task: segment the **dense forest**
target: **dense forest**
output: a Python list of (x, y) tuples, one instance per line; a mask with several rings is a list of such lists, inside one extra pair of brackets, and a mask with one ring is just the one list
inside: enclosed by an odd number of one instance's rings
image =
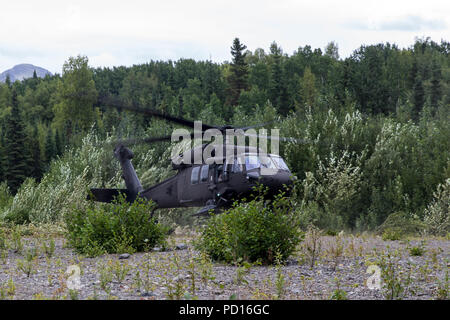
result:
[[(34, 210), (45, 211), (44, 205), (58, 211), (54, 200), (36, 200), (39, 183), (53, 189), (59, 188), (56, 181), (64, 175), (62, 162), (69, 163), (78, 155), (88, 153), (86, 144), (116, 137), (139, 137), (171, 132), (172, 125), (108, 107), (100, 103), (102, 97), (113, 95), (135, 105), (215, 125), (230, 124), (237, 125), (252, 124), (275, 120), (269, 126), (280, 128), (282, 135), (304, 139), (304, 144), (287, 143), (281, 145), (282, 155), (295, 175), (299, 178), (298, 205), (305, 219), (325, 228), (372, 229), (380, 225), (393, 213), (401, 213), (413, 219), (435, 223), (435, 228), (441, 228), (442, 220), (448, 225), (448, 199), (450, 191), (450, 43), (442, 40), (440, 44), (428, 39), (418, 39), (408, 48), (402, 48), (390, 43), (360, 46), (346, 59), (339, 58), (338, 45), (332, 41), (322, 50), (304, 46), (289, 55), (274, 41), (267, 52), (263, 48), (250, 51), (237, 37), (231, 45), (231, 62), (196, 61), (192, 59), (181, 59), (177, 61), (154, 61), (129, 67), (90, 68), (87, 56), (70, 57), (64, 64), (61, 75), (35, 77), (12, 83), (8, 80), (0, 85), (0, 144), (1, 218), (24, 222), (46, 220), (30, 213)], [(153, 175), (149, 182), (165, 176), (167, 168), (159, 162), (166, 153), (168, 143), (141, 147), (140, 151), (151, 148), (151, 157), (135, 159), (138, 170), (143, 166), (161, 168), (165, 173)], [(80, 166), (79, 173), (83, 173), (84, 184), (70, 175), (72, 187), (94, 184), (92, 177), (100, 169), (94, 168), (86, 174)], [(113, 181), (117, 168), (101, 159), (94, 166), (107, 166), (100, 175), (104, 181)]]

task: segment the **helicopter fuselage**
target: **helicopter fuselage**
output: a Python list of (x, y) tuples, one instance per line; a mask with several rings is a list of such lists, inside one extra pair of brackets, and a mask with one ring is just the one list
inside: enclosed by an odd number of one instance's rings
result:
[(222, 207), (227, 207), (231, 205), (233, 201), (248, 197), (253, 192), (257, 184), (261, 184), (268, 189), (267, 196), (271, 196), (282, 190), (284, 186), (289, 186), (292, 182), (291, 172), (283, 168), (270, 175), (261, 175), (261, 168), (255, 168), (247, 169), (245, 165), (241, 166), (239, 169), (229, 164), (222, 165), (214, 164), (202, 164), (180, 169), (176, 175), (141, 192), (139, 196), (156, 202), (159, 208), (170, 208), (174, 207), (174, 200), (177, 199), (177, 207), (203, 207), (207, 205), (216, 205)]
[(201, 207), (199, 214), (205, 213), (212, 209), (226, 208), (232, 205), (234, 201), (246, 199), (254, 192), (254, 187), (261, 183), (266, 189), (265, 197), (271, 197), (292, 183), (293, 177), (283, 159), (277, 155), (262, 155), (247, 147), (244, 151), (227, 157), (213, 158), (207, 159), (206, 163), (179, 166), (176, 175), (146, 189), (143, 189), (131, 163), (132, 153), (128, 148), (121, 146), (114, 151), (121, 164), (127, 189), (91, 189), (94, 199), (103, 202), (111, 202), (119, 192), (125, 192), (128, 201), (133, 201), (138, 197), (154, 201), (158, 208)]

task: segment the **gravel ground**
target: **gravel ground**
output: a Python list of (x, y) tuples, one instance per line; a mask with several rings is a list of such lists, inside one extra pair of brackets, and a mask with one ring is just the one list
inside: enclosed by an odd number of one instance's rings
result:
[[(389, 299), (387, 284), (394, 283), (399, 289), (398, 297), (404, 299), (448, 299), (448, 273), (450, 258), (450, 240), (432, 238), (403, 241), (385, 241), (375, 236), (348, 236), (332, 237), (324, 236), (320, 238), (321, 248), (313, 267), (311, 267), (311, 256), (307, 254), (305, 241), (283, 266), (234, 266), (212, 263), (192, 247), (193, 236), (175, 235), (171, 238), (172, 250), (163, 252), (157, 249), (150, 252), (121, 256), (115, 253), (94, 258), (83, 257), (65, 246), (64, 238), (55, 238), (55, 251), (49, 258), (40, 247), (44, 241), (29, 237), (23, 239), (24, 248), (20, 254), (12, 249), (5, 250), (0, 258), (0, 298), (7, 299), (228, 299), (330, 299), (333, 295), (352, 299)], [(396, 273), (382, 280), (380, 289), (369, 289), (365, 281), (372, 275), (366, 271), (371, 263), (381, 267), (382, 275), (386, 275), (389, 269)], [(31, 274), (27, 276), (26, 251), (37, 246), (40, 252), (30, 263)], [(80, 270), (79, 282), (76, 282), (76, 272), (69, 278), (68, 269), (71, 265)], [(412, 255), (412, 247), (423, 248), (422, 255)], [(73, 283), (81, 285), (78, 290), (69, 290)]]

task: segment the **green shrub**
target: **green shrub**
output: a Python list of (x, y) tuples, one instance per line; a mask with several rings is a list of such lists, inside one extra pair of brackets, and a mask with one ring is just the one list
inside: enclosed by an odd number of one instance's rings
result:
[(397, 230), (389, 228), (386, 228), (382, 234), (382, 239), (385, 241), (391, 240), (392, 241), (396, 241), (401, 239), (402, 237), (402, 233)]
[(400, 300), (404, 298), (409, 294), (414, 293), (412, 286), (412, 269), (408, 262), (407, 266), (401, 265), (401, 254), (398, 250), (392, 251), (387, 250), (378, 254), (376, 260), (376, 264), (381, 270), (381, 280), (382, 285), (381, 292), (386, 300)]
[(384, 222), (377, 229), (378, 233), (382, 234), (384, 240), (398, 240), (403, 237), (410, 235), (417, 235), (426, 230), (425, 224), (421, 221), (403, 212), (395, 212), (388, 216)]
[(67, 214), (65, 219), (68, 230), (66, 236), (69, 245), (76, 249), (78, 252), (93, 256), (106, 252), (109, 253), (119, 253), (141, 251), (145, 251), (152, 248), (157, 244), (164, 244), (167, 234), (167, 228), (157, 223), (155, 219), (151, 217), (151, 213), (154, 208), (154, 203), (146, 201), (142, 199), (138, 199), (132, 204), (127, 203), (124, 197), (120, 196), (118, 200), (111, 204), (107, 204), (101, 205), (92, 203), (90, 206), (84, 209), (75, 209), (71, 212)]
[(334, 230), (328, 229), (327, 231), (326, 229), (325, 235), (330, 236), (332, 236), (333, 237), (338, 235), (338, 232)]
[(434, 199), (425, 210), (424, 217), (424, 221), (427, 227), (429, 232), (434, 235), (439, 235), (443, 236), (449, 233), (450, 231), (450, 178), (446, 179), (445, 183), (438, 185), (437, 190), (434, 194)]
[(346, 300), (348, 299), (347, 294), (347, 292), (341, 289), (337, 289), (335, 290), (334, 290), (330, 297), (331, 300)]
[(409, 249), (410, 255), (413, 256), (421, 256), (423, 255), (425, 251), (424, 247), (420, 246), (418, 247), (413, 247)]
[[(431, 201), (437, 186), (448, 178), (450, 167), (448, 152), (450, 144), (450, 130), (446, 116), (417, 122), (408, 121), (403, 123), (391, 117), (367, 117), (360, 114), (350, 104), (348, 108), (333, 108), (324, 112), (316, 108), (292, 114), (285, 118), (281, 127), (281, 135), (306, 140), (303, 144), (288, 142), (280, 146), (280, 150), (291, 170), (303, 183), (303, 187), (298, 194), (298, 200), (303, 200), (304, 214), (309, 221), (323, 230), (333, 229), (373, 230), (384, 222), (390, 213), (401, 211), (411, 213), (423, 220), (424, 210)], [(442, 222), (448, 226), (448, 198), (427, 210), (435, 212), (427, 219), (439, 229)]]
[(444, 279), (440, 280), (438, 280), (438, 284), (435, 290), (436, 290), (435, 296), (437, 300), (448, 300), (449, 296), (449, 286), (450, 282), (449, 279), (448, 268), (445, 272), (445, 276)]
[(8, 244), (6, 236), (2, 228), (0, 228), (0, 251), (5, 250), (8, 248)]
[(10, 193), (6, 182), (5, 181), (0, 183), (0, 213), (11, 204), (13, 198)]
[(297, 213), (292, 210), (292, 201), (281, 193), (270, 203), (264, 201), (261, 194), (251, 201), (239, 204), (235, 203), (233, 207), (222, 214), (212, 216), (205, 227), (197, 244), (197, 248), (206, 252), (213, 260), (231, 263), (237, 263), (243, 261), (253, 262), (258, 261), (269, 264), (273, 263), (278, 254), (279, 261), (283, 261), (288, 258), (302, 238), (302, 234), (299, 228), (299, 218)]
[(443, 181), (446, 176), (446, 167), (448, 167), (448, 156), (444, 150), (448, 150), (449, 142), (448, 127), (436, 121), (422, 121), (418, 123), (409, 122), (402, 124), (395, 121), (386, 119), (383, 123), (382, 129), (377, 138), (374, 151), (366, 163), (365, 170), (365, 178), (371, 188), (370, 196), (371, 202), (369, 211), (373, 212), (377, 218), (377, 225), (381, 224), (386, 218), (389, 213), (400, 211), (415, 213), (421, 219), (425, 207), (430, 201), (437, 184)]

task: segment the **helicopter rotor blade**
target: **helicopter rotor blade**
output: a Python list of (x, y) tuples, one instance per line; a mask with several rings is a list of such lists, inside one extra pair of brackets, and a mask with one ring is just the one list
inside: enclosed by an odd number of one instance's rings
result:
[[(121, 110), (126, 110), (142, 114), (148, 116), (155, 117), (192, 128), (196, 126), (194, 121), (185, 119), (181, 117), (172, 116), (156, 110), (146, 109), (132, 104), (126, 103), (123, 100), (116, 96), (105, 96), (98, 99), (98, 103), (106, 107), (112, 107)], [(276, 122), (273, 120), (268, 122), (237, 128), (231, 125), (217, 126), (202, 123), (201, 131), (202, 133), (209, 129), (217, 129), (222, 132), (228, 129), (238, 130), (237, 132), (264, 126)], [(132, 144), (149, 143), (167, 141), (171, 141), (171, 136), (163, 136), (161, 137), (139, 138), (133, 138), (124, 140), (116, 141), (116, 144), (125, 144), (127, 145)], [(307, 143), (311, 143), (310, 141), (288, 137), (269, 136), (253, 135), (255, 134), (244, 133), (245, 136), (261, 138), (265, 138), (271, 140), (277, 140), (285, 142), (291, 142), (303, 144)], [(194, 133), (191, 133), (191, 140), (194, 136)]]
[[(99, 99), (99, 104), (109, 107), (126, 110), (143, 114), (149, 116), (155, 117), (179, 124), (185, 126), (190, 127), (194, 127), (195, 123), (194, 121), (185, 119), (181, 117), (177, 117), (166, 114), (156, 110), (142, 108), (135, 105), (123, 102), (120, 98), (111, 96), (106, 96)], [(202, 122), (202, 126), (201, 129), (202, 133), (209, 129), (217, 129), (223, 132), (227, 129), (241, 130), (245, 131), (246, 130), (264, 126), (276, 122), (273, 120), (268, 122), (237, 128), (230, 125), (218, 126), (206, 124)]]
[(245, 136), (252, 137), (256, 137), (261, 139), (276, 140), (282, 141), (285, 142), (291, 142), (299, 144), (309, 144), (312, 142), (311, 141), (303, 139), (298, 139), (290, 137), (270, 136), (265, 136), (257, 134), (244, 133)]
[[(194, 127), (195, 123), (194, 121), (185, 119), (181, 117), (175, 117), (153, 109), (147, 109), (134, 105), (136, 104), (124, 102), (119, 96), (105, 95), (98, 98), (97, 101), (97, 105), (105, 107), (110, 107), (115, 108), (121, 110), (126, 110), (165, 120), (189, 127)], [(205, 131), (209, 129), (217, 129), (223, 132), (227, 129), (242, 130), (246, 130), (250, 129), (264, 126), (271, 123), (276, 122), (273, 120), (264, 123), (252, 125), (244, 127), (239, 127), (237, 128), (231, 125), (218, 126), (206, 124), (202, 122), (201, 132)], [(79, 92), (77, 93), (68, 95), (66, 98), (81, 98), (85, 95)]]
[[(126, 110), (162, 119), (179, 124), (185, 126), (190, 127), (194, 127), (194, 121), (185, 119), (184, 118), (172, 116), (155, 110), (150, 109), (146, 109), (130, 104), (124, 102), (117, 97), (106, 96), (99, 99), (99, 104), (108, 107), (112, 107), (118, 109)], [(209, 129), (219, 129), (220, 127), (210, 125), (202, 123), (202, 131)]]
[[(171, 135), (166, 136), (157, 137), (139, 138), (132, 138), (123, 140), (119, 140), (112, 143), (116, 145), (119, 144), (127, 145), (147, 143), (170, 141), (173, 139)], [(311, 141), (303, 139), (296, 139), (291, 137), (269, 136), (265, 136), (258, 134), (244, 133), (244, 136), (252, 137), (256, 137), (260, 139), (277, 140), (285, 142), (291, 142), (299, 144), (310, 144)], [(190, 139), (194, 139), (194, 132), (190, 132)], [(235, 133), (239, 134), (239, 130)]]
[[(117, 140), (113, 142), (111, 143), (115, 145), (121, 144), (124, 145), (131, 145), (135, 144), (152, 143), (157, 142), (172, 141), (172, 135), (169, 135), (165, 136), (158, 137), (138, 138), (133, 138), (122, 140)], [(195, 136), (193, 132), (191, 133), (190, 134), (190, 140), (194, 139)]]
[(145, 143), (152, 143), (157, 142), (170, 141), (171, 139), (171, 135), (167, 136), (156, 137), (142, 138), (133, 138), (122, 140), (117, 140), (112, 143), (115, 145), (120, 145), (118, 144), (125, 145), (129, 145)]
[(272, 123), (276, 121), (274, 120), (272, 121), (270, 121), (263, 123), (247, 126), (246, 127), (234, 128), (236, 130), (241, 130), (246, 131), (246, 130), (264, 126)]

